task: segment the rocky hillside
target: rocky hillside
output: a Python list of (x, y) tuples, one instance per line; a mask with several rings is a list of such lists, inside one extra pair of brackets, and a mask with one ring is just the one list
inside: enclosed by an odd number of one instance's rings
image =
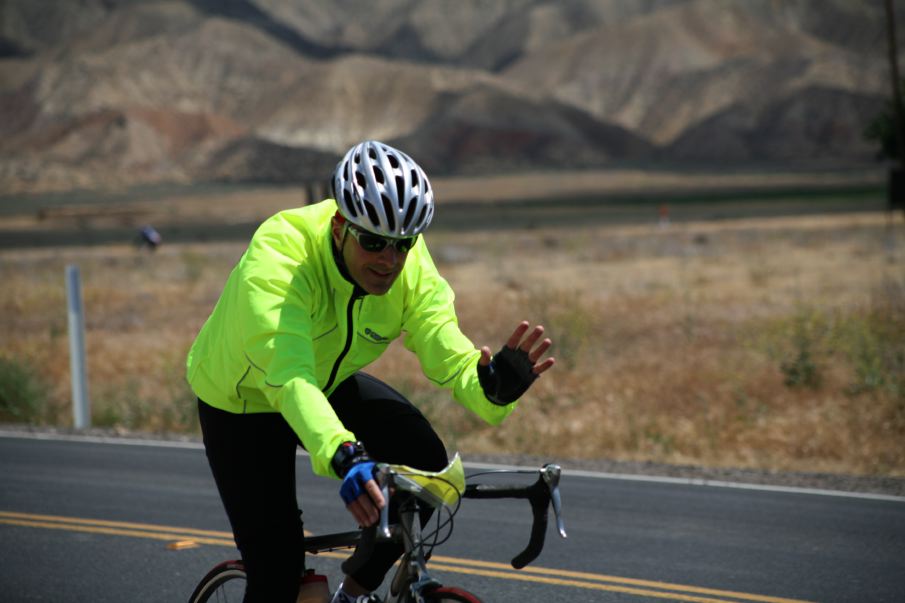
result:
[(0, 193), (124, 186), (141, 183), (224, 181), (301, 181), (323, 178), (344, 148), (365, 137), (399, 144), (435, 173), (468, 173), (523, 169), (590, 168), (613, 165), (749, 163), (789, 165), (862, 164), (872, 161), (874, 148), (862, 139), (863, 126), (881, 109), (888, 89), (882, 2), (854, 0), (381, 0), (81, 0), (5, 0), (0, 5)]

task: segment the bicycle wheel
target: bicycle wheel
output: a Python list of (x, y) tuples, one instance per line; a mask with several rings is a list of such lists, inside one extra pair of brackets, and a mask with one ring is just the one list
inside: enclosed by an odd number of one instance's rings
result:
[(478, 597), (466, 590), (455, 587), (439, 587), (424, 594), (425, 603), (483, 603)]
[(208, 602), (225, 603), (235, 602), (241, 603), (244, 597), (246, 582), (246, 574), (243, 563), (239, 561), (226, 561), (214, 567), (200, 582), (190, 598), (189, 603), (204, 603)]

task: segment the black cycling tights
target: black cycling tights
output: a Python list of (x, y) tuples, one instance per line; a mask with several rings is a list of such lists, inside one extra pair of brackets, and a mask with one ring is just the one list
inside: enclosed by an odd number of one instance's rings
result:
[[(235, 414), (217, 409), (199, 400), (199, 414), (206, 453), (248, 575), (245, 602), (295, 602), (304, 565), (302, 516), (296, 498), (295, 466), (297, 437), (279, 413)], [(426, 470), (441, 470), (448, 462), (444, 445), (423, 415), (404, 397), (386, 384), (367, 374), (357, 373), (341, 384), (328, 399), (341, 422), (362, 441), (372, 458), (381, 462), (398, 463)], [(401, 553), (401, 547), (388, 543), (380, 543), (366, 564), (352, 576), (361, 586), (375, 590)], [(337, 492), (336, 503), (342, 504)]]

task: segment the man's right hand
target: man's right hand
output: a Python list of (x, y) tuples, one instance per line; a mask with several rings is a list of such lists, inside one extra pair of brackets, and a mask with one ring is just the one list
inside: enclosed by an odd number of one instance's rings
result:
[(361, 527), (366, 527), (376, 524), (379, 519), (380, 510), (384, 507), (385, 501), (379, 486), (373, 478), (375, 467), (375, 462), (367, 461), (354, 465), (344, 478), (340, 491), (341, 496), (346, 504), (346, 508), (354, 517)]
[(369, 457), (360, 443), (345, 442), (341, 444), (333, 458), (333, 467), (336, 472), (343, 480), (340, 490), (340, 494), (348, 509), (361, 527), (367, 527), (377, 523), (380, 511), (386, 503), (379, 487), (374, 478), (375, 463)]

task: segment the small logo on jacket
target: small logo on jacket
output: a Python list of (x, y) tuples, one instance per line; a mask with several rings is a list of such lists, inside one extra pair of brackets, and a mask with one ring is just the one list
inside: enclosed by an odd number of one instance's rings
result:
[(381, 335), (369, 328), (365, 328), (364, 333), (370, 338), (374, 341), (379, 342), (383, 342), (388, 341), (388, 338)]

